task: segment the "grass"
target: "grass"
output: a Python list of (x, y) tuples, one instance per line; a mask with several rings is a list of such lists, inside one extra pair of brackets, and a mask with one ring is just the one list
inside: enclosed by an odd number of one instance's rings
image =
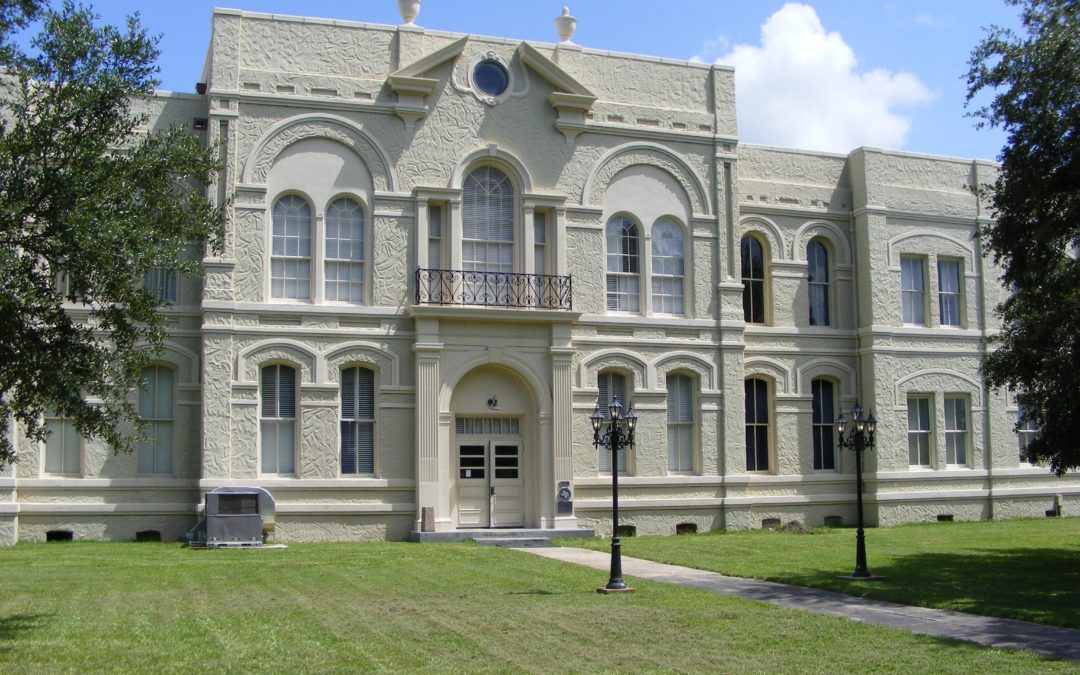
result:
[[(612, 672), (1059, 672), (1074, 666), (1024, 653), (989, 649), (662, 584), (635, 581), (637, 594), (605, 597), (594, 592), (607, 574), (511, 551), (467, 545), (366, 544), (295, 544), (285, 551), (232, 550), (196, 551), (173, 544), (70, 543), (66, 544), (22, 544), (0, 551), (4, 592), (0, 594), (0, 672), (386, 672)], [(721, 536), (698, 540), (730, 541)]]
[[(713, 571), (727, 575), (761, 579), (832, 590), (875, 599), (1080, 629), (1080, 518), (918, 524), (866, 530), (868, 566), (873, 574), (887, 576), (884, 581), (854, 583), (837, 579), (838, 575), (850, 574), (855, 564), (855, 529), (816, 529), (810, 536), (765, 530), (672, 537), (634, 537), (622, 539), (623, 555)], [(583, 544), (568, 540), (563, 544), (609, 551), (610, 542), (596, 539)]]

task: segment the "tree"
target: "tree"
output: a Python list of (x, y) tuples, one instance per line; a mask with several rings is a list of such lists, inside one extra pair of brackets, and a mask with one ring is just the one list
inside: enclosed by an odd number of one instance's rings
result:
[[(168, 326), (155, 293), (141, 286), (145, 273), (158, 267), (197, 274), (197, 261), (184, 251), (220, 241), (221, 212), (203, 196), (218, 167), (213, 154), (198, 138), (179, 129), (145, 132), (156, 71), (157, 39), (147, 35), (133, 15), (123, 29), (95, 24), (100, 19), (87, 8), (67, 0), (58, 10), (44, 6), (41, 0), (0, 0), (0, 301), (0, 420), (15, 419), (33, 439), (44, 440), (43, 414), (50, 410), (71, 420), (81, 436), (101, 438), (116, 450), (130, 450), (137, 437), (124, 431), (136, 417), (130, 394), (139, 381), (140, 371), (161, 348)], [(15, 450), (7, 423), (0, 432), (0, 465), (13, 459)], [(25, 50), (17, 44), (32, 22), (40, 27)]]
[(983, 124), (1004, 129), (1008, 141), (999, 156), (1000, 172), (993, 184), (980, 189), (992, 206), (995, 220), (982, 234), (1012, 293), (997, 309), (1003, 324), (996, 349), (988, 358), (983, 371), (990, 386), (1007, 386), (1014, 391), (1025, 417), (1040, 430), (1026, 451), (1028, 460), (1048, 464), (1058, 475), (1080, 466), (1080, 261), (1076, 260), (1080, 247), (1080, 0), (1006, 0), (1020, 7), (1024, 36), (994, 25), (972, 53), (967, 77), (969, 106), (980, 91), (994, 94), (990, 103), (973, 111)]

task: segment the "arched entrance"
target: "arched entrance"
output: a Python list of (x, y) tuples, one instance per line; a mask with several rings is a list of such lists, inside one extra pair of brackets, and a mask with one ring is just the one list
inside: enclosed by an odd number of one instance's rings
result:
[(533, 494), (536, 475), (536, 404), (530, 390), (515, 372), (503, 366), (485, 365), (472, 370), (456, 384), (450, 401), (451, 423), (450, 491), (452, 518), (456, 528), (494, 528), (527, 526), (534, 520)]

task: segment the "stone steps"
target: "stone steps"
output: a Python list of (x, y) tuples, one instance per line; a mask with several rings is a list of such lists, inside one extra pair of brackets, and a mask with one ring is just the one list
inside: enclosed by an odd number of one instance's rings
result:
[(408, 541), (427, 543), (446, 543), (485, 540), (484, 545), (504, 545), (511, 546), (515, 544), (496, 544), (494, 540), (504, 540), (526, 542), (542, 541), (545, 543), (518, 543), (517, 547), (528, 546), (548, 546), (552, 538), (591, 538), (595, 536), (595, 531), (591, 529), (549, 529), (527, 528), (477, 528), (475, 529), (461, 529), (442, 532), (425, 532), (413, 531), (409, 533)]
[(542, 537), (477, 537), (472, 540), (477, 544), (483, 546), (493, 546), (507, 548), (519, 548), (546, 547), (551, 545), (550, 538)]

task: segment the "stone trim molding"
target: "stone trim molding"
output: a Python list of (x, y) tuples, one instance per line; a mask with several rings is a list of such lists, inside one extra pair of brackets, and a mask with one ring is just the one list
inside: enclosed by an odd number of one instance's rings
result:
[(623, 170), (635, 165), (651, 166), (664, 170), (680, 183), (692, 207), (693, 214), (711, 215), (712, 213), (703, 181), (683, 159), (664, 146), (648, 142), (636, 142), (622, 145), (609, 151), (597, 161), (585, 182), (582, 197), (582, 206), (601, 206), (603, 197), (616, 175)]

